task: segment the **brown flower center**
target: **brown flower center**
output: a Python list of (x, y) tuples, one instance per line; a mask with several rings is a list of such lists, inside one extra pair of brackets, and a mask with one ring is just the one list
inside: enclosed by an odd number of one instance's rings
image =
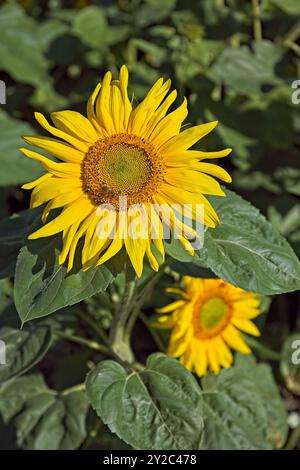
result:
[(127, 205), (138, 204), (148, 202), (156, 191), (158, 186), (162, 183), (165, 172), (165, 168), (154, 146), (149, 142), (137, 136), (128, 134), (116, 134), (109, 137), (98, 140), (90, 147), (83, 160), (82, 165), (82, 179), (84, 192), (88, 194), (92, 203), (96, 206), (103, 204), (111, 204), (118, 209), (119, 205), (119, 198), (123, 196), (127, 196)]
[(217, 335), (221, 333), (228, 324), (230, 320), (231, 316), (231, 311), (230, 306), (223, 298), (215, 296), (207, 299), (203, 302), (202, 298), (196, 302), (194, 309), (194, 314), (193, 321), (195, 332), (198, 337), (202, 339), (210, 338)]

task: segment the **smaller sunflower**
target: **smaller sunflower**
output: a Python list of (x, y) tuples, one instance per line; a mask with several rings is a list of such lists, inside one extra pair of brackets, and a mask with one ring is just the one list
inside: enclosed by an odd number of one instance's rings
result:
[(169, 355), (180, 358), (180, 362), (189, 370), (194, 370), (198, 376), (204, 376), (209, 368), (213, 373), (218, 373), (222, 367), (228, 368), (232, 365), (233, 357), (230, 348), (244, 354), (252, 353), (244, 340), (241, 332), (256, 336), (260, 335), (259, 330), (251, 320), (255, 318), (261, 313), (260, 304), (260, 296), (243, 290), (219, 279), (201, 279), (184, 276), (184, 289), (168, 288), (167, 292), (179, 295), (181, 299), (157, 310), (161, 315), (157, 319), (156, 327), (172, 329), (168, 350)]

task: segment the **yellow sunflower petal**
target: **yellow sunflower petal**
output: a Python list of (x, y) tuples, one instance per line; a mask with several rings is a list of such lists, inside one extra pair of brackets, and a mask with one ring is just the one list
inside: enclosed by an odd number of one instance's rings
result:
[(222, 168), (220, 166), (209, 163), (200, 162), (190, 168), (190, 170), (194, 170), (214, 176), (225, 182), (226, 182), (230, 183), (232, 180), (231, 176)]
[(197, 194), (197, 193), (210, 195), (225, 196), (224, 192), (221, 188), (219, 183), (213, 178), (203, 173), (198, 172), (191, 169), (192, 170), (182, 170), (179, 175), (178, 172), (174, 170), (170, 170), (165, 177), (165, 180), (172, 185), (176, 187), (181, 187), (187, 191)]
[(42, 218), (43, 223), (45, 223), (51, 210), (70, 204), (77, 200), (81, 197), (81, 190), (75, 189), (75, 190), (56, 196), (52, 199), (48, 203), (45, 209), (44, 210)]
[(68, 206), (64, 209), (60, 215), (27, 237), (30, 239), (35, 239), (43, 237), (47, 237), (53, 235), (62, 231), (78, 221), (84, 219), (93, 209), (93, 208), (87, 198), (81, 198)]
[(158, 307), (157, 312), (162, 313), (168, 313), (173, 311), (185, 305), (185, 301), (183, 300), (180, 300), (173, 302), (164, 307), (159, 308)]
[(222, 336), (226, 343), (232, 348), (243, 354), (250, 354), (251, 352), (250, 348), (247, 345), (239, 332), (232, 325), (228, 325), (228, 327), (223, 331)]
[(209, 227), (215, 227), (219, 223), (219, 219), (215, 211), (212, 206), (209, 202), (203, 195), (199, 194), (194, 194), (184, 190), (183, 188), (178, 189), (173, 186), (166, 184), (161, 186), (159, 191), (159, 195), (156, 196), (156, 199), (164, 202), (170, 205), (179, 204), (184, 208), (184, 213), (186, 217), (195, 220), (201, 216), (202, 220), (202, 211), (197, 212), (197, 205), (204, 205), (204, 224)]
[(206, 374), (208, 366), (208, 360), (207, 349), (208, 349), (205, 342), (203, 341), (195, 341), (195, 352), (193, 356), (193, 364), (197, 375), (200, 377), (204, 376)]
[(70, 247), (72, 242), (76, 234), (78, 228), (80, 224), (80, 221), (77, 221), (77, 222), (70, 226), (66, 229), (63, 232), (63, 236), (62, 243), (63, 245), (62, 250), (59, 255), (58, 261), (61, 266), (66, 260), (70, 249)]
[(178, 357), (185, 353), (185, 349), (186, 351), (186, 346), (185, 342), (183, 342), (181, 338), (174, 341), (171, 340), (168, 349), (168, 354), (174, 357)]
[(204, 137), (212, 131), (218, 124), (217, 120), (212, 122), (192, 127), (180, 133), (180, 134), (161, 146), (159, 150), (165, 155), (173, 153), (186, 150), (192, 146), (198, 141)]
[(66, 110), (51, 113), (51, 118), (54, 123), (58, 129), (62, 130), (62, 131), (82, 140), (89, 143), (93, 143), (99, 139), (99, 135), (89, 120), (82, 115), (78, 112)]
[(76, 191), (79, 197), (81, 193), (81, 189), (80, 184), (72, 179), (61, 178), (54, 177), (45, 179), (38, 184), (37, 184), (31, 194), (31, 207), (36, 207), (58, 196), (61, 196), (70, 192)]
[(68, 144), (64, 143), (52, 138), (33, 136), (23, 136), (24, 141), (29, 144), (40, 148), (48, 152), (59, 159), (66, 162), (77, 163), (81, 163), (84, 156), (84, 153), (75, 148)]
[(106, 251), (104, 253), (99, 259), (97, 265), (100, 265), (104, 263), (110, 259), (120, 251), (123, 246), (124, 242), (121, 238), (117, 236), (116, 238), (112, 240)]
[(170, 80), (168, 80), (164, 83), (161, 77), (153, 86), (150, 90), (147, 95), (143, 100), (132, 112), (130, 116), (129, 123), (129, 128), (128, 130), (134, 134), (141, 135), (145, 131), (150, 120), (156, 110), (163, 100), (167, 93), (170, 87)]
[(111, 86), (112, 77), (111, 72), (107, 72), (104, 77), (99, 94), (97, 98), (95, 106), (96, 106), (96, 112), (97, 120), (101, 126), (109, 135), (115, 133), (114, 123), (110, 111)]
[(142, 273), (143, 267), (143, 261), (146, 250), (147, 244), (147, 240), (143, 239), (132, 239), (126, 236), (125, 240), (125, 244), (126, 250), (131, 261), (133, 267), (138, 277), (140, 277)]
[(260, 336), (260, 332), (256, 325), (251, 321), (250, 320), (234, 317), (232, 319), (232, 324), (240, 330), (251, 335), (256, 336)]
[(20, 152), (21, 151), (28, 157), (35, 160), (40, 162), (44, 167), (48, 171), (53, 175), (64, 178), (73, 177), (77, 177), (77, 181), (79, 179), (81, 171), (79, 165), (72, 163), (58, 163), (51, 160), (33, 151), (24, 148), (20, 148)]
[(149, 262), (153, 270), (157, 272), (159, 269), (159, 264), (157, 260), (153, 254), (151, 250), (151, 247), (149, 242), (147, 242), (146, 249), (146, 254)]
[(124, 109), (124, 128), (127, 129), (130, 116), (132, 110), (132, 106), (130, 101), (128, 97), (127, 89), (128, 85), (128, 71), (127, 66), (123, 65), (120, 70), (119, 79), (120, 84), (120, 88), (122, 96)]
[(186, 118), (188, 113), (187, 106), (187, 102), (184, 97), (183, 103), (176, 110), (169, 114), (160, 121), (155, 128), (155, 129), (151, 134), (150, 139), (155, 145), (160, 146), (167, 142), (171, 138), (179, 134), (182, 123)]
[(36, 186), (53, 176), (49, 173), (46, 173), (40, 177), (28, 183), (22, 185), (22, 188), (25, 189), (29, 190), (34, 188)]
[(107, 135), (107, 132), (102, 128), (97, 119), (97, 116), (95, 110), (95, 106), (101, 87), (101, 83), (98, 83), (90, 96), (88, 100), (87, 107), (87, 115), (89, 120), (99, 134), (100, 135), (105, 136), (103, 135)]
[(151, 135), (153, 131), (155, 131), (157, 125), (159, 124), (166, 114), (169, 108), (175, 100), (177, 96), (177, 91), (173, 90), (166, 98), (164, 101), (154, 113), (147, 125), (147, 129), (145, 131), (145, 138), (147, 138), (151, 139)]
[(64, 132), (49, 124), (45, 117), (40, 113), (35, 112), (35, 117), (38, 122), (43, 128), (56, 137), (57, 137), (64, 140), (70, 144), (70, 145), (83, 152), (87, 152), (87, 151), (89, 147), (88, 143), (84, 142), (81, 140), (73, 136), (66, 132)]

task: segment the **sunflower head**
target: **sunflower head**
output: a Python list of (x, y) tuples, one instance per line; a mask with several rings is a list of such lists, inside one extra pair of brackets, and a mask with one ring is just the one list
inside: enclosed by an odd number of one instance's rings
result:
[[(176, 90), (169, 93), (170, 81), (160, 78), (149, 91), (145, 98), (134, 109), (127, 93), (128, 79), (128, 69), (123, 65), (117, 80), (113, 80), (110, 72), (106, 73), (102, 82), (97, 85), (87, 103), (87, 118), (76, 111), (59, 111), (51, 114), (52, 124), (40, 113), (36, 113), (37, 122), (54, 137), (24, 136), (25, 141), (53, 155), (56, 161), (31, 150), (21, 149), (26, 156), (40, 162), (46, 171), (43, 176), (32, 182), (24, 185), (24, 189), (32, 189), (31, 202), (32, 208), (46, 203), (42, 219), (45, 225), (29, 236), (33, 239), (62, 233), (62, 248), (59, 258), (61, 264), (68, 260), (68, 270), (72, 269), (78, 242), (82, 239), (82, 264), (84, 269), (104, 263), (121, 251), (125, 250), (138, 276), (142, 273), (143, 261), (146, 256), (153, 270), (159, 268), (158, 257), (164, 260), (163, 225), (169, 226), (189, 253), (194, 252), (186, 234), (191, 238), (198, 236), (176, 212), (173, 206), (189, 207), (188, 216), (192, 222), (196, 217), (196, 205), (204, 206), (204, 225), (214, 227), (218, 222), (218, 217), (205, 195), (225, 195), (215, 177), (226, 182), (232, 181), (227, 172), (218, 166), (202, 160), (227, 156), (231, 149), (214, 152), (189, 150), (195, 143), (214, 129), (216, 122), (191, 127), (181, 132), (181, 126), (187, 115), (187, 103), (185, 98), (180, 106), (168, 113), (177, 96)], [(144, 217), (136, 224), (137, 215), (130, 210), (131, 206), (141, 206)], [(58, 208), (62, 210), (58, 216), (46, 224), (49, 211)], [(134, 237), (130, 227), (133, 222), (140, 229)], [(164, 210), (156, 209), (164, 205)], [(187, 215), (183, 208), (182, 214)]]
[(188, 277), (184, 277), (184, 289), (168, 288), (168, 292), (177, 294), (180, 299), (158, 310), (160, 314), (156, 326), (171, 329), (168, 352), (171, 356), (179, 357), (181, 362), (190, 370), (194, 370), (200, 376), (205, 375), (208, 369), (215, 373), (219, 372), (221, 367), (230, 367), (233, 361), (233, 357), (230, 348), (244, 354), (249, 354), (251, 350), (243, 339), (242, 332), (257, 336), (261, 333), (251, 320), (258, 316), (261, 312), (260, 307), (260, 297), (256, 294), (250, 293), (218, 279), (200, 279)]

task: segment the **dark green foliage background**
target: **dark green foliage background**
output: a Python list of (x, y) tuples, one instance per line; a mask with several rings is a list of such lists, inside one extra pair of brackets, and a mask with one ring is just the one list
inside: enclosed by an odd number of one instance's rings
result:
[[(130, 94), (137, 103), (156, 79), (162, 76), (172, 78), (172, 86), (178, 90), (178, 104), (185, 95), (189, 103), (188, 123), (195, 124), (216, 119), (221, 122), (216, 131), (198, 146), (204, 151), (232, 147), (232, 156), (220, 162), (233, 176), (232, 189), (253, 203), (287, 239), (300, 257), (300, 104), (292, 103), (292, 83), (300, 77), (300, 0), (177, 0), (85, 0), (23, 1), (0, 1), (0, 79), (6, 83), (7, 103), (0, 106), (0, 219), (28, 208), (29, 196), (18, 186), (41, 174), (40, 166), (19, 153), (22, 134), (42, 133), (34, 119), (34, 110), (47, 114), (58, 109), (71, 109), (85, 112), (85, 104), (89, 94), (108, 68), (116, 75), (124, 62), (130, 70)], [(44, 373), (46, 383), (36, 374), (35, 379), (40, 395), (47, 396), (48, 407), (75, 406), (83, 397), (54, 397), (48, 394), (48, 386), (61, 390), (82, 380), (86, 374), (89, 357), (77, 346), (58, 343), (34, 373)], [(280, 350), (291, 334), (300, 337), (300, 300), (299, 291), (275, 296), (267, 315), (262, 318), (259, 325), (263, 332), (262, 342), (276, 351)], [(288, 359), (280, 368), (270, 361), (287, 410), (299, 412), (299, 369), (290, 371)], [(56, 316), (55, 325), (38, 320), (32, 356), (28, 358), (28, 369), (38, 361), (37, 356), (43, 357), (50, 346), (47, 339), (48, 328), (57, 328), (76, 317), (81, 307), (75, 306)], [(20, 249), (27, 234), (19, 230), (18, 221), (11, 220), (14, 240), (9, 239), (0, 226), (0, 277), (9, 277), (13, 274), (14, 250)], [(125, 444), (120, 441), (101, 423), (96, 439), (88, 437), (84, 445), (88, 448), (125, 448)], [(156, 349), (141, 323), (135, 330), (138, 357), (143, 359)], [(39, 442), (29, 433), (16, 435), (5, 428), (4, 433), (11, 447), (18, 446), (39, 448)], [(8, 281), (0, 281), (1, 320), (12, 315), (11, 287)], [(95, 294), (96, 286), (109, 284), (110, 274), (105, 272), (93, 285), (94, 275), (91, 271), (85, 282)], [(74, 296), (74, 304), (82, 299), (81, 292), (74, 294), (73, 287), (77, 283), (75, 273), (73, 279), (60, 287)], [(29, 307), (20, 295), (15, 301), (23, 320), (28, 316)], [(110, 323), (108, 300), (101, 297), (103, 308), (101, 321)], [(80, 435), (73, 436), (78, 448), (84, 437), (83, 422), (79, 422)], [(48, 446), (66, 447), (70, 442), (60, 441), (59, 443), (48, 442)], [(156, 298), (159, 304), (162, 300), (163, 280)], [(69, 298), (57, 306), (54, 311), (71, 303)], [(8, 334), (13, 335), (17, 326), (10, 323)], [(93, 300), (84, 305), (93, 313)], [(37, 289), (41, 288), (43, 280), (37, 275)], [(265, 293), (274, 293), (265, 282)], [(79, 330), (86, 335), (85, 327), (79, 323)], [(258, 2), (260, 7), (259, 18), (255, 6)], [(23, 335), (25, 342), (29, 331), (25, 329)], [(300, 447), (297, 440), (292, 443), (294, 448)], [(60, 429), (58, 415), (55, 430)], [(268, 361), (262, 349), (260, 356)]]

